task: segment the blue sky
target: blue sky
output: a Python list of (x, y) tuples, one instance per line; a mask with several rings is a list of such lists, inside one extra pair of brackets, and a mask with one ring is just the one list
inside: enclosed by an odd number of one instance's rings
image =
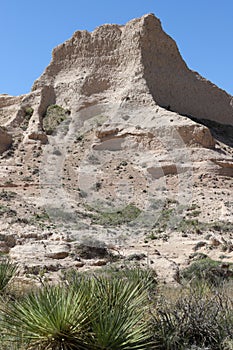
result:
[(124, 24), (129, 20), (147, 13), (153, 13), (160, 18), (164, 30), (175, 40), (184, 59), (190, 68), (198, 72), (203, 76), (233, 95), (233, 0), (107, 0), (33, 0), (1, 0), (0, 25), (1, 44), (0, 65), (0, 93), (8, 93), (12, 95), (17, 95), (29, 92), (35, 79), (39, 77), (51, 60), (51, 52), (54, 47), (71, 37), (74, 31), (81, 29), (91, 30), (104, 23), (113, 23)]

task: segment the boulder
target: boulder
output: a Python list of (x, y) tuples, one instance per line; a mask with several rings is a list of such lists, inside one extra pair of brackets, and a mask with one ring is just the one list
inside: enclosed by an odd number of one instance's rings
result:
[(1, 154), (7, 150), (11, 147), (13, 141), (12, 137), (4, 128), (0, 127), (0, 154)]

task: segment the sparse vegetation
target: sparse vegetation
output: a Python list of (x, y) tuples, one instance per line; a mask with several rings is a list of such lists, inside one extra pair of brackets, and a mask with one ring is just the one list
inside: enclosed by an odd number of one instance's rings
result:
[(230, 349), (225, 346), (226, 342), (232, 342), (233, 332), (232, 333), (233, 319), (233, 306), (232, 302), (223, 289), (216, 289), (207, 284), (203, 283), (198, 285), (192, 286), (185, 289), (180, 292), (178, 298), (174, 300), (158, 299), (156, 307), (152, 314), (152, 325), (154, 332), (155, 349), (168, 350), (203, 349), (219, 350), (222, 349)]
[(201, 212), (200, 210), (196, 210), (196, 205), (190, 208), (187, 213), (187, 217), (179, 218), (176, 219), (175, 212), (176, 208), (170, 207), (167, 203), (162, 209), (160, 215), (158, 219), (153, 226), (153, 232), (157, 234), (166, 231), (167, 228), (170, 228), (175, 231), (186, 233), (203, 233), (209, 231), (223, 233), (232, 232), (233, 228), (233, 224), (229, 221), (228, 222), (224, 221), (212, 222), (209, 223), (200, 221), (198, 218)]
[(222, 264), (222, 262), (213, 260), (205, 256), (202, 257), (202, 258), (194, 262), (189, 266), (182, 271), (181, 277), (185, 280), (190, 282), (194, 282), (205, 281), (212, 284), (217, 285), (221, 284), (225, 280), (227, 280), (233, 277), (233, 272), (231, 264)]
[[(45, 280), (42, 286), (10, 299), (0, 301), (1, 336), (0, 341), (0, 349), (34, 350), (39, 349), (67, 350), (80, 349), (87, 350), (100, 349), (127, 350), (134, 349), (186, 350), (196, 349), (229, 350), (233, 340), (233, 304), (230, 298), (228, 285), (222, 284), (214, 284), (199, 279), (195, 283), (187, 284), (169, 296), (165, 287), (159, 289), (155, 272), (147, 268), (143, 269), (131, 263), (124, 266), (115, 264), (101, 269), (96, 273), (92, 271), (79, 273), (74, 269), (65, 271), (59, 285), (49, 285)], [(211, 262), (206, 258), (201, 259), (213, 266), (218, 266), (218, 262)], [(8, 278), (5, 285), (10, 284)]]
[(17, 196), (17, 193), (12, 191), (7, 191), (3, 189), (0, 193), (0, 199), (4, 200), (5, 201), (9, 201), (13, 199)]
[(24, 113), (24, 117), (22, 123), (21, 121), (20, 127), (25, 131), (27, 129), (29, 122), (30, 119), (33, 114), (34, 110), (32, 107), (29, 106), (25, 108), (23, 112)]
[(43, 119), (43, 128), (45, 132), (49, 135), (51, 135), (61, 123), (65, 121), (70, 113), (70, 112), (64, 109), (60, 106), (56, 105), (50, 105), (47, 109), (47, 110)]
[[(42, 76), (34, 83), (31, 93), (19, 96), (0, 95), (0, 134), (0, 330), (0, 350), (233, 350), (233, 259), (232, 184), (233, 126), (199, 119), (192, 123), (192, 116), (179, 114), (181, 109), (226, 123), (230, 120), (233, 101), (230, 96), (193, 72), (188, 72), (175, 44), (162, 30), (158, 19), (151, 15), (130, 22), (126, 27), (108, 25), (92, 33), (77, 31), (72, 38), (53, 52), (53, 61)], [(152, 36), (157, 33), (155, 44)], [(54, 6), (53, 18), (57, 12)]]
[(17, 264), (13, 263), (8, 260), (4, 260), (0, 262), (0, 294), (3, 294), (8, 286), (10, 281), (14, 278), (17, 272), (18, 266), (17, 268)]
[(6, 215), (12, 217), (12, 216), (16, 216), (17, 214), (17, 212), (16, 211), (12, 209), (7, 206), (3, 205), (0, 205), (0, 217)]
[(91, 216), (92, 220), (92, 223), (101, 225), (106, 226), (118, 226), (123, 224), (128, 223), (136, 219), (140, 215), (141, 211), (140, 209), (133, 204), (129, 204), (122, 209), (115, 211), (105, 211), (107, 212), (95, 210), (96, 214), (92, 214)]

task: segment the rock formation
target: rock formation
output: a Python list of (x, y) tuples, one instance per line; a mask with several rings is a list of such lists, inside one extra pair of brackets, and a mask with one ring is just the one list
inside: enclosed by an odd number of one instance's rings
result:
[(53, 87), (59, 104), (63, 105), (75, 112), (80, 109), (99, 100), (106, 100), (111, 102), (120, 101), (133, 101), (147, 104), (149, 101), (179, 113), (203, 119), (209, 119), (225, 124), (233, 124), (233, 100), (231, 96), (210, 82), (201, 77), (198, 73), (189, 70), (182, 58), (175, 43), (162, 29), (160, 21), (154, 15), (150, 14), (138, 19), (132, 20), (124, 26), (110, 25), (105, 25), (98, 28), (92, 33), (85, 31), (77, 31), (71, 39), (54, 49), (52, 61), (43, 74), (34, 84), (33, 91), (46, 85)]
[(7, 133), (4, 129), (0, 127), (0, 154), (4, 152), (10, 148), (12, 144), (12, 136)]
[[(124, 26), (112, 25), (103, 25), (92, 32), (78, 31), (66, 42), (54, 49), (51, 62), (42, 75), (34, 84), (30, 93), (16, 97), (0, 94), (0, 201), (0, 252), (9, 254), (13, 259), (19, 261), (27, 273), (45, 267), (45, 271), (55, 271), (65, 267), (88, 268), (108, 262), (108, 249), (118, 253), (122, 247), (126, 256), (143, 256), (144, 262), (152, 261), (154, 268), (168, 280), (174, 279), (179, 267), (189, 263), (194, 248), (206, 253), (210, 244), (207, 237), (203, 244), (198, 245), (199, 235), (206, 232), (206, 236), (222, 242), (218, 236), (224, 232), (229, 237), (215, 249), (229, 249), (228, 262), (233, 260), (230, 249), (232, 212), (233, 97), (188, 68), (182, 58), (174, 41), (162, 30), (160, 22), (154, 15), (150, 14), (131, 21)], [(90, 259), (82, 259), (79, 243), (85, 241), (92, 246), (104, 248), (107, 256), (97, 262)], [(216, 257), (218, 250), (212, 250), (211, 254)], [(165, 264), (169, 270), (164, 274)]]

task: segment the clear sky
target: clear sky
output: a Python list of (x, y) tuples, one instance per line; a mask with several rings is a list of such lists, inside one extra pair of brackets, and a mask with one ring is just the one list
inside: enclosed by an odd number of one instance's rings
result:
[(39, 77), (51, 60), (51, 52), (54, 47), (71, 37), (74, 31), (81, 29), (86, 29), (92, 31), (95, 27), (105, 23), (113, 23), (124, 24), (129, 20), (147, 13), (153, 13), (160, 18), (164, 30), (176, 41), (182, 56), (190, 68), (198, 72), (203, 76), (233, 95), (233, 0), (39, 0), (1, 0), (0, 20), (1, 50), (0, 57), (0, 93), (5, 93), (17, 95), (29, 92), (35, 79)]

